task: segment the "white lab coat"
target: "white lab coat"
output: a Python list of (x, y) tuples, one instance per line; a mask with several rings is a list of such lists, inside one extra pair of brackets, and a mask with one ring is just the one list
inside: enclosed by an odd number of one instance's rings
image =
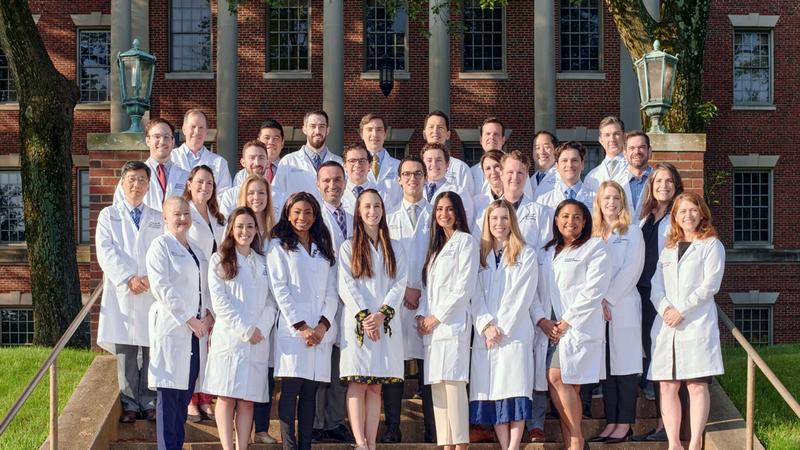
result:
[[(425, 291), (421, 277), (427, 250), (430, 232), (431, 210), (430, 204), (423, 198), (420, 202), (416, 226), (412, 226), (407, 210), (408, 205), (403, 200), (387, 217), (387, 221), (391, 238), (402, 246), (404, 255), (407, 260), (408, 274), (406, 281), (406, 287)], [(400, 309), (400, 318), (402, 323), (404, 343), (404, 356), (406, 360), (424, 358), (424, 351), (422, 335), (417, 331), (416, 317), (418, 309), (410, 309), (404, 305)]]
[[(562, 182), (558, 181), (553, 189), (543, 194), (538, 198), (537, 202), (554, 210), (555, 210), (560, 203), (566, 199), (565, 192), (568, 188)], [(590, 212), (592, 211), (594, 198), (596, 194), (594, 187), (591, 183), (583, 182), (580, 189), (577, 193), (574, 199), (586, 205)]]
[(195, 206), (194, 202), (190, 201), (190, 211), (192, 219), (192, 224), (187, 233), (187, 237), (193, 249), (200, 249), (209, 261), (216, 242), (217, 249), (223, 243), (226, 226), (225, 224), (219, 224), (216, 218), (209, 213), (209, 221), (207, 223)]
[[(651, 332), (652, 342), (652, 360), (648, 378), (652, 380), (683, 380), (724, 374), (721, 352), (716, 305), (714, 295), (719, 291), (725, 268), (725, 249), (716, 237), (706, 239), (693, 241), (679, 261), (677, 246), (662, 250), (652, 281), (651, 300), (658, 313)], [(676, 309), (685, 319), (675, 328), (670, 328), (663, 323), (663, 314), (669, 305)]]
[[(612, 319), (609, 323), (610, 375), (620, 375), (641, 374), (643, 353), (641, 338), (641, 312), (642, 308), (640, 295), (636, 287), (644, 265), (645, 248), (641, 230), (632, 224), (623, 235), (616, 231), (611, 234), (606, 242), (606, 250), (608, 254), (608, 270), (611, 276), (607, 293), (604, 298), (608, 301)], [(607, 375), (603, 364), (603, 378)]]
[[(570, 326), (558, 343), (559, 359), (561, 367), (562, 380), (566, 384), (589, 384), (598, 382), (602, 373), (605, 324), (603, 319), (601, 302), (607, 292), (611, 275), (608, 268), (609, 263), (604, 241), (593, 238), (577, 248), (565, 248), (556, 256), (554, 246), (543, 252), (543, 266), (540, 272), (539, 293), (542, 298), (541, 303), (547, 305), (548, 299), (557, 320), (566, 321)], [(535, 314), (534, 324), (543, 318), (549, 318), (541, 310)]]
[[(249, 175), (246, 168), (242, 168), (235, 174), (232, 185), (235, 186), (241, 185), (245, 178)], [(277, 167), (280, 162), (280, 157), (276, 161), (268, 162), (268, 164), (274, 164), (273, 170), (274, 170), (273, 174), (273, 178), (277, 171)]]
[(534, 368), (533, 382), (535, 391), (545, 392), (548, 390), (547, 367), (547, 354), (549, 343), (549, 339), (542, 329), (538, 326), (538, 322), (542, 319), (546, 319), (550, 320), (552, 316), (552, 306), (544, 285), (547, 281), (548, 274), (543, 273), (544, 260), (547, 256), (547, 252), (542, 248), (538, 248), (536, 252), (538, 281), (537, 285), (537, 289), (529, 309), (529, 315), (534, 328), (533, 348)]
[[(213, 310), (207, 284), (208, 261), (203, 252), (196, 248), (191, 248), (200, 263), (199, 270), (189, 252), (168, 230), (154, 240), (147, 253), (147, 269), (152, 293), (156, 300), (150, 310), (149, 319), (150, 341), (150, 362), (148, 374), (149, 389), (164, 388), (188, 390), (192, 346), (191, 342), (193, 333), (186, 322), (199, 314), (201, 318)], [(207, 351), (207, 335), (199, 339), (199, 352), (200, 370), (195, 386), (198, 391), (203, 384), (204, 370)]]
[(444, 381), (469, 381), (469, 365), (471, 328), (470, 313), (470, 301), (475, 293), (479, 255), (479, 248), (475, 239), (468, 233), (455, 231), (431, 263), (427, 273), (427, 285), (420, 303), (417, 314), (423, 316), (434, 315), (441, 323), (433, 329), (432, 333), (424, 336), (425, 354), (425, 384), (432, 384)]
[[(584, 179), (584, 183), (588, 183), (595, 191), (603, 181), (612, 180), (621, 185), (625, 183), (625, 179), (628, 174), (628, 163), (624, 156), (624, 152), (621, 152), (615, 157), (606, 156), (601, 163), (590, 171)], [(612, 171), (609, 164), (612, 159), (617, 160), (617, 167)]]
[[(353, 232), (353, 224), (354, 220), (352, 215), (345, 210), (345, 219), (347, 234), (343, 234), (336, 221), (334, 214), (330, 212), (324, 201), (321, 206), (323, 220), (331, 236), (334, 253), (338, 253), (339, 247), (348, 239), (352, 238)], [(343, 306), (342, 302), (337, 302), (337, 308), (335, 318), (337, 324), (341, 324), (341, 317)], [(339, 346), (341, 345), (342, 338), (339, 327), (337, 327), (336, 335), (334, 341), (334, 345)]]
[[(531, 398), (534, 385), (534, 371), (533, 350), (534, 328), (528, 312), (535, 296), (538, 279), (536, 253), (532, 247), (525, 246), (515, 262), (508, 265), (504, 254), (498, 267), (495, 263), (495, 251), (490, 252), (487, 256), (487, 267), (479, 267), (476, 291), (472, 301), (472, 313), (475, 329), (472, 351), (470, 378), (470, 400), (499, 400), (517, 397)], [(497, 326), (504, 335), (500, 343), (491, 349), (487, 348), (483, 330), (489, 323)]]
[[(298, 150), (287, 155), (281, 159), (272, 184), (278, 191), (283, 193), (287, 198), (292, 194), (298, 192), (306, 192), (311, 194), (322, 200), (316, 186), (316, 171), (311, 161), (305, 153), (304, 149), (305, 145)], [(329, 161), (335, 161), (341, 164), (342, 160), (341, 157), (333, 153), (327, 148), (326, 155), (322, 160), (322, 163)]]
[(212, 169), (216, 188), (218, 195), (231, 187), (232, 182), (227, 160), (223, 157), (210, 151), (204, 146), (200, 148), (198, 160), (194, 156), (185, 143), (171, 151), (171, 161), (188, 173), (196, 166), (201, 165), (206, 165)]
[[(337, 268), (322, 257), (316, 245), (312, 243), (310, 253), (299, 243), (295, 251), (286, 251), (277, 239), (273, 239), (267, 258), (272, 290), (279, 309), (279, 313), (275, 341), (275, 377), (294, 377), (323, 382), (330, 382), (332, 344), (336, 341), (338, 326), (335, 318), (339, 300), (336, 289)], [(298, 331), (292, 326), (302, 321), (312, 328), (318, 324), (323, 315), (330, 322), (330, 328), (325, 334), (321, 343), (312, 347), (308, 347)]]
[(129, 289), (127, 283), (132, 276), (147, 276), (146, 261), (147, 250), (153, 240), (162, 234), (163, 224), (161, 213), (144, 205), (140, 206), (142, 210), (139, 229), (136, 227), (124, 202), (103, 208), (99, 215), (95, 237), (98, 263), (104, 274), (104, 286), (101, 302), (97, 340), (99, 346), (110, 352), (114, 353), (114, 343), (149, 347), (148, 316), (149, 310), (154, 300), (150, 290), (135, 296)]
[(465, 190), (466, 189), (455, 184), (448, 178), (441, 182), (438, 186), (431, 198), (429, 202), (434, 205), (436, 199), (439, 194), (446, 191), (450, 191), (458, 194), (462, 201), (465, 211), (468, 224), (472, 225), (475, 215), (475, 210), (470, 192)]
[[(241, 184), (232, 187), (217, 197), (220, 211), (226, 219), (230, 216), (231, 212), (236, 208), (241, 188)], [(279, 221), (282, 209), (286, 200), (283, 194), (272, 188), (272, 185), (270, 190), (273, 211), (273, 215), (276, 224)]]
[(386, 150), (380, 165), (378, 177), (376, 178), (370, 169), (368, 176), (368, 180), (375, 184), (383, 199), (387, 211), (391, 210), (402, 200), (403, 196), (402, 190), (398, 182), (398, 169), (400, 161), (392, 157)]
[[(352, 216), (355, 214), (355, 209), (357, 198), (353, 191), (356, 186), (355, 184), (348, 180), (344, 189), (341, 201), (342, 205), (346, 212)], [(361, 187), (365, 190), (368, 189), (374, 189), (379, 192), (379, 194), (383, 199), (383, 193), (381, 192), (376, 184), (368, 179)], [(384, 207), (388, 210), (385, 199), (384, 200)]]
[(463, 196), (467, 196), (471, 197), (474, 193), (476, 188), (473, 184), (473, 178), (469, 166), (462, 160), (450, 155), (448, 166), (445, 176), (448, 182), (457, 187), (453, 190)]
[[(163, 201), (167, 198), (173, 196), (182, 196), (186, 187), (189, 173), (176, 165), (172, 163), (168, 171), (166, 187), (166, 195), (162, 190), (157, 178), (157, 170), (158, 162), (151, 157), (144, 162), (150, 169), (150, 181), (148, 190), (143, 200), (145, 205), (161, 213)], [(122, 180), (117, 186), (113, 200), (113, 204), (121, 203), (124, 199), (124, 191), (122, 185)]]
[[(554, 210), (531, 200), (531, 197), (523, 195), (520, 204), (515, 212), (520, 230), (526, 244), (535, 249), (537, 249), (544, 245), (552, 236), (552, 226)], [(472, 234), (480, 241), (482, 233), (486, 210), (490, 201), (479, 210), (474, 224), (472, 228)], [(481, 200), (486, 201), (485, 197)]]
[[(276, 319), (277, 308), (271, 295), (265, 257), (253, 251), (248, 258), (237, 252), (238, 273), (233, 279), (225, 280), (219, 265), (221, 257), (219, 253), (213, 255), (209, 265), (208, 279), (210, 292), (216, 318), (205, 370), (205, 381), (202, 391), (210, 394), (258, 402), (269, 402), (267, 375), (271, 343), (268, 337)], [(257, 327), (266, 339), (255, 345), (248, 342)]]
[[(340, 377), (354, 376), (404, 378), (403, 341), (403, 328), (399, 314), (403, 300), (407, 276), (407, 261), (401, 245), (397, 242), (391, 242), (396, 262), (396, 277), (390, 278), (386, 273), (383, 252), (370, 245), (373, 274), (371, 278), (354, 279), (352, 272), (352, 240), (348, 240), (341, 245), (338, 255), (338, 287), (339, 295), (343, 302)], [(380, 339), (375, 343), (364, 333), (363, 345), (359, 345), (356, 334), (357, 321), (356, 316), (359, 312), (365, 310), (370, 314), (378, 311), (384, 304), (395, 311), (395, 315), (389, 323), (392, 335), (386, 334), (383, 325), (379, 327)]]
[(533, 198), (537, 201), (544, 194), (554, 189), (560, 178), (554, 164), (550, 169), (546, 171), (541, 183), (537, 183), (535, 174), (530, 177), (530, 184), (533, 190)]

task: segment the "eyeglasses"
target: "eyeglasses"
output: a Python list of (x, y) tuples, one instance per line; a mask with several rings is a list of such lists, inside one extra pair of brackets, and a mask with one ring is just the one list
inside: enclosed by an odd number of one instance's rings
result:
[(416, 178), (422, 178), (424, 175), (422, 171), (415, 171), (413, 172), (409, 171), (405, 171), (401, 173), (401, 177), (405, 179), (409, 179), (413, 177)]
[(138, 183), (144, 184), (149, 183), (149, 179), (146, 177), (138, 176), (127, 176), (123, 179), (127, 184), (132, 185)]
[(356, 165), (362, 164), (366, 164), (370, 161), (366, 158), (359, 158), (357, 159), (348, 159), (347, 158), (346, 163)]

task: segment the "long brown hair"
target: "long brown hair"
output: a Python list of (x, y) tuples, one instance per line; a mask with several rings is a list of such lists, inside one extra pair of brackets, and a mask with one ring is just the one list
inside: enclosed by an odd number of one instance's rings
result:
[(671, 228), (667, 236), (665, 247), (669, 248), (673, 248), (681, 241), (685, 241), (685, 233), (678, 223), (676, 217), (679, 206), (682, 201), (686, 201), (695, 205), (699, 208), (701, 219), (695, 230), (698, 239), (706, 239), (712, 237), (717, 237), (717, 232), (711, 221), (711, 211), (707, 204), (701, 196), (693, 192), (685, 192), (676, 197), (673, 202), (670, 217), (670, 222)]
[(352, 274), (355, 279), (364, 278), (370, 278), (374, 277), (370, 247), (370, 239), (366, 231), (366, 227), (361, 217), (360, 208), (363, 199), (367, 193), (374, 194), (380, 200), (382, 215), (378, 227), (378, 235), (376, 245), (382, 252), (386, 274), (391, 278), (396, 278), (396, 261), (390, 238), (386, 217), (385, 204), (377, 190), (370, 188), (361, 192), (356, 201), (353, 229), (351, 265), (352, 269)]
[[(218, 273), (223, 279), (228, 280), (235, 278), (238, 274), (239, 267), (237, 260), (236, 242), (233, 236), (234, 232), (233, 228), (237, 217), (241, 215), (247, 215), (251, 217), (256, 224), (257, 229), (257, 220), (254, 211), (248, 207), (238, 207), (231, 212), (226, 229), (224, 239), (218, 250), (220, 257), (218, 269)], [(263, 255), (262, 248), (262, 240), (260, 234), (256, 232), (253, 239), (250, 244), (251, 249), (259, 255)]]
[(319, 203), (311, 193), (302, 192), (296, 192), (289, 197), (283, 207), (280, 220), (272, 229), (272, 237), (276, 238), (280, 241), (280, 245), (287, 251), (297, 251), (299, 246), (299, 237), (289, 221), (288, 217), (291, 209), (294, 205), (302, 201), (306, 202), (311, 206), (314, 220), (309, 231), (310, 238), (312, 243), (316, 244), (319, 251), (323, 258), (327, 260), (331, 267), (336, 263), (331, 234), (324, 221)]
[(454, 209), (455, 215), (454, 229), (469, 234), (470, 232), (465, 210), (461, 198), (458, 194), (451, 191), (443, 191), (437, 195), (433, 203), (430, 225), (431, 229), (426, 257), (421, 276), (423, 284), (427, 284), (427, 272), (448, 240), (444, 230), (438, 223), (436, 219), (436, 209), (443, 198), (449, 199)]
[(675, 189), (675, 195), (672, 202), (669, 206), (668, 211), (674, 203), (674, 199), (678, 197), (683, 192), (684, 188), (681, 176), (677, 168), (673, 165), (669, 163), (657, 163), (654, 167), (649, 176), (643, 193), (644, 197), (642, 201), (642, 205), (640, 215), (640, 219), (646, 219), (652, 212), (658, 208), (658, 201), (654, 195), (654, 185), (657, 172), (666, 171), (670, 173), (674, 183)]
[(196, 174), (200, 171), (205, 171), (211, 175), (213, 183), (212, 192), (211, 196), (207, 202), (207, 207), (209, 212), (209, 216), (214, 218), (220, 226), (225, 224), (225, 217), (219, 212), (219, 208), (217, 200), (216, 181), (212, 170), (206, 165), (198, 165), (191, 170), (188, 177), (182, 197), (189, 202), (194, 202), (192, 196), (190, 186)]
[(259, 183), (263, 184), (266, 190), (266, 205), (264, 209), (261, 213), (253, 213), (257, 215), (260, 214), (262, 219), (262, 223), (264, 227), (263, 233), (261, 233), (261, 237), (265, 239), (270, 235), (272, 229), (275, 224), (274, 215), (274, 207), (272, 202), (271, 187), (268, 181), (260, 175), (252, 174), (247, 176), (242, 183), (237, 200), (237, 207), (243, 207), (247, 206), (247, 191), (251, 183)]
[(604, 238), (604, 215), (600, 204), (601, 200), (601, 195), (604, 190), (609, 187), (614, 189), (620, 194), (621, 204), (621, 209), (617, 220), (611, 232), (616, 231), (621, 234), (626, 234), (631, 223), (631, 212), (628, 207), (627, 196), (624, 190), (616, 181), (611, 180), (607, 180), (602, 182), (598, 188), (593, 202), (592, 217), (593, 226), (592, 227), (592, 237)]
[(498, 199), (489, 204), (484, 215), (480, 246), (480, 265), (487, 268), (487, 257), (494, 248), (495, 244), (495, 238), (491, 233), (489, 222), (491, 212), (497, 209), (503, 208), (507, 210), (509, 215), (510, 233), (504, 251), (504, 258), (507, 264), (512, 264), (516, 262), (517, 258), (521, 253), (525, 245), (525, 241), (520, 231), (515, 211), (512, 205), (506, 200), (502, 199)]

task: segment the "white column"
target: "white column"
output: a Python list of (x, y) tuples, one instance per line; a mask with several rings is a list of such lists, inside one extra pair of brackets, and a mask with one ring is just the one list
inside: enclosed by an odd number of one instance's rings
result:
[(534, 0), (534, 114), (536, 130), (546, 130), (556, 133), (556, 73), (555, 66), (557, 62), (555, 56), (555, 27), (554, 0)]
[(429, 16), (429, 107), (429, 111), (439, 110), (450, 116), (450, 39), (448, 27), (449, 12), (447, 0), (429, 0), (429, 6), (431, 10)]
[(323, 11), (323, 101), (322, 106), (329, 118), (329, 134), (326, 140), (326, 144), (331, 151), (341, 155), (343, 151), (344, 141), (344, 25), (343, 0), (324, 0)]
[(121, 95), (119, 87), (119, 77), (116, 59), (119, 52), (128, 50), (132, 47), (131, 24), (131, 0), (111, 0), (111, 44), (110, 48), (112, 61), (111, 62), (111, 75), (109, 80), (111, 93), (111, 107), (110, 130), (112, 133), (126, 131), (130, 125), (130, 119), (123, 107), (121, 103)]
[(237, 15), (229, 13), (229, 0), (219, 0), (217, 22), (217, 56), (216, 79), (216, 110), (217, 118), (216, 151), (227, 160), (231, 173), (235, 173), (238, 169), (238, 139), (237, 100), (238, 94)]

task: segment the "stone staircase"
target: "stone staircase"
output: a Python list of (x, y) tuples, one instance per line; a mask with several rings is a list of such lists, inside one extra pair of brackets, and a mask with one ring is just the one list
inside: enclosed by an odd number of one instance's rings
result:
[[(434, 444), (425, 444), (423, 437), (423, 420), (421, 400), (411, 398), (417, 387), (417, 380), (409, 378), (406, 382), (401, 421), (402, 442), (398, 444), (377, 444), (381, 450), (432, 450), (439, 448)], [(116, 439), (111, 442), (109, 448), (117, 450), (156, 450), (156, 423), (139, 420), (133, 424), (118, 424)], [(206, 421), (196, 424), (187, 423), (185, 450), (221, 450), (217, 428), (213, 422)], [(647, 400), (640, 396), (637, 403), (637, 421), (634, 427), (634, 434), (641, 434), (653, 428), (656, 423), (654, 402)], [(545, 427), (546, 443), (528, 444), (523, 443), (522, 450), (553, 450), (563, 448), (558, 421), (553, 419), (547, 419)], [(604, 427), (602, 398), (594, 398), (592, 404), (592, 414), (595, 419), (583, 420), (583, 433), (587, 438), (597, 435)], [(654, 450), (667, 448), (666, 443), (648, 443), (629, 442), (607, 446), (603, 444), (590, 444), (591, 449), (610, 448), (617, 450)], [(277, 404), (273, 404), (269, 432), (271, 436), (280, 439), (280, 428), (277, 416)], [(316, 450), (348, 450), (353, 447), (348, 444), (321, 443), (313, 445)], [(281, 450), (283, 446), (279, 444), (251, 444), (250, 448), (258, 450)], [(495, 443), (474, 443), (469, 447), (476, 450), (494, 450), (499, 446)], [(276, 385), (276, 391), (279, 391), (279, 381)], [(383, 429), (379, 429), (379, 438)]]

